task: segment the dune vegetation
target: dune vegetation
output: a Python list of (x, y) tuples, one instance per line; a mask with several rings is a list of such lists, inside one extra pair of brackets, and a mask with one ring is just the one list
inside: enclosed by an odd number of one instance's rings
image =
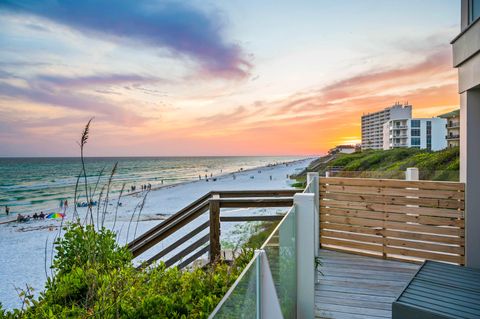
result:
[[(459, 148), (450, 148), (438, 151), (430, 151), (411, 148), (398, 148), (389, 150), (369, 150), (356, 152), (352, 154), (338, 154), (331, 160), (326, 163), (320, 164), (316, 160), (306, 171), (316, 171), (323, 175), (328, 171), (333, 171), (332, 176), (355, 177), (390, 178), (399, 178), (403, 179), (405, 170), (410, 167), (415, 167), (419, 169), (421, 180), (429, 180), (458, 181), (459, 177)], [(305, 172), (298, 176), (300, 181), (304, 180)]]

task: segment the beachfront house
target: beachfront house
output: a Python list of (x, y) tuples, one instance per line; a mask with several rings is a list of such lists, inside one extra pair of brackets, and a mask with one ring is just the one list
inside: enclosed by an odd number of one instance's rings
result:
[[(186, 235), (162, 247), (146, 263), (163, 258), (168, 266), (173, 265), (183, 268), (206, 254), (211, 262), (224, 257), (220, 240), (221, 223), (235, 221), (279, 221), (278, 225), (264, 243), (212, 313), (211, 318), (479, 318), (480, 272), (480, 146), (478, 142), (480, 131), (480, 0), (462, 0), (462, 32), (453, 40), (454, 66), (459, 70), (461, 178), (459, 182), (353, 178), (331, 177), (319, 178), (317, 173), (308, 173), (305, 189), (246, 191), (212, 191), (128, 244), (134, 256), (139, 256), (195, 220), (200, 221)], [(230, 216), (222, 213), (222, 208), (238, 208), (243, 207), (290, 207), (285, 215)], [(371, 144), (362, 139), (362, 146)], [(367, 133), (377, 134), (377, 128)], [(200, 233), (208, 229), (207, 235)]]
[(328, 154), (351, 154), (358, 150), (356, 145), (338, 145), (328, 151)]
[(479, 141), (480, 133), (480, 0), (461, 0), (461, 33), (452, 40), (453, 54), (453, 64), (458, 71), (460, 102), (460, 180), (466, 184), (465, 188), (466, 205), (465, 209), (466, 217), (466, 264), (473, 267), (480, 268), (480, 222), (480, 168), (480, 145)]

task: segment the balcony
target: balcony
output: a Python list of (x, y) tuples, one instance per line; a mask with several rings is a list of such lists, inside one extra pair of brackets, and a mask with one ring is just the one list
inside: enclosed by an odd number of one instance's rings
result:
[(457, 140), (461, 137), (460, 136), (459, 134), (449, 134), (451, 135), (446, 135), (445, 138), (447, 140)]
[(398, 147), (408, 147), (408, 144), (406, 143), (390, 143), (390, 147), (395, 147), (393, 148)]
[(390, 128), (394, 130), (404, 129), (408, 129), (408, 126), (406, 125), (401, 125), (392, 127)]
[(391, 135), (390, 134), (390, 138), (408, 138), (408, 135), (404, 133), (405, 134)]
[(454, 122), (452, 123), (448, 123), (445, 125), (447, 129), (455, 128), (459, 128), (460, 127), (460, 123), (458, 122)]

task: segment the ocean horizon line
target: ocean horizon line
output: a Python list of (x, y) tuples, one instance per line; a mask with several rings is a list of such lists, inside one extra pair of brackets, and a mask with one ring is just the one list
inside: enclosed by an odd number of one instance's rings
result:
[[(300, 157), (304, 158), (317, 157), (325, 155), (326, 154), (312, 154), (308, 155), (294, 154), (287, 154), (283, 155), (157, 155), (145, 155), (147, 156), (139, 155), (131, 155), (109, 156), (84, 156), (84, 158), (134, 158), (223, 158), (232, 157), (230, 158), (239, 157)], [(76, 156), (1, 156), (0, 154), (0, 159), (51, 159), (67, 159), (80, 158), (80, 155)]]

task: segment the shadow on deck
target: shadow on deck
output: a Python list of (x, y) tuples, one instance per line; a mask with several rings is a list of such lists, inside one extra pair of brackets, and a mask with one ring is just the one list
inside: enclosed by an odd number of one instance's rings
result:
[(411, 279), (420, 265), (410, 263), (394, 261), (343, 253), (322, 249), (320, 253), (323, 265), (321, 269), (323, 276), (319, 275), (320, 283), (315, 286), (315, 312), (316, 318), (347, 319), (382, 318), (391, 318), (391, 311), (392, 303)]

